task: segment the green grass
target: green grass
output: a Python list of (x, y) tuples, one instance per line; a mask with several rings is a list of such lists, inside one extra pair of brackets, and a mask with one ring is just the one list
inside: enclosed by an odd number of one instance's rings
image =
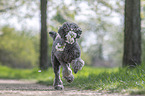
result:
[[(117, 70), (115, 69), (109, 70), (105, 70), (107, 71), (97, 74), (96, 75), (97, 71), (98, 70), (102, 70), (100, 69), (96, 69), (96, 73), (91, 73), (91, 70), (90, 73), (88, 76), (81, 76), (75, 79), (75, 81), (71, 84), (67, 85), (69, 86), (78, 87), (82, 89), (86, 89), (101, 90), (99, 91), (105, 90), (111, 92), (120, 92), (124, 90), (126, 90), (133, 93), (134, 91), (131, 90), (143, 90), (141, 91), (137, 91), (140, 92), (144, 92), (145, 90), (145, 66), (139, 66), (139, 67), (132, 69), (127, 68), (121, 69), (121, 68)], [(114, 71), (115, 70), (117, 71)]]
[(54, 74), (52, 73), (53, 71), (51, 67), (48, 71), (37, 72), (40, 71), (36, 68), (32, 69), (15, 69), (4, 66), (1, 66), (0, 64), (0, 78), (3, 79), (22, 79), (37, 80), (46, 80), (47, 78), (47, 80), (51, 79), (52, 80), (54, 76)]
[[(86, 66), (80, 71), (76, 74), (74, 74), (75, 79), (73, 83), (70, 84), (63, 80), (65, 88), (66, 87), (75, 87), (82, 90), (83, 89), (88, 90), (94, 90), (112, 92), (124, 92), (124, 89), (126, 92), (130, 92), (130, 94), (145, 94), (145, 67), (143, 64), (142, 66), (138, 66), (138, 67), (133, 69), (125, 68), (110, 68), (104, 69), (106, 68), (100, 68), (86, 67)], [(54, 74), (52, 68), (48, 68), (50, 69), (47, 71), (38, 72), (38, 70), (37, 68), (32, 70), (12, 69), (7, 67), (1, 66), (0, 67), (0, 78), (11, 79), (23, 79), (38, 80), (40, 84), (51, 85), (53, 84), (54, 76)]]

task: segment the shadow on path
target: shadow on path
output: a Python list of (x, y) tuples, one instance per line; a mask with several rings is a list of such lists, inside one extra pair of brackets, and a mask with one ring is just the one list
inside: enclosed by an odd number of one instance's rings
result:
[(76, 90), (73, 88), (66, 88), (63, 90), (55, 90), (54, 91), (53, 86), (49, 86), (37, 84), (35, 81), (30, 81), (26, 80), (28, 81), (22, 80), (8, 80), (0, 79), (0, 96), (95, 96), (101, 94), (94, 91), (90, 91), (88, 90), (82, 91), (82, 90), (80, 91)]

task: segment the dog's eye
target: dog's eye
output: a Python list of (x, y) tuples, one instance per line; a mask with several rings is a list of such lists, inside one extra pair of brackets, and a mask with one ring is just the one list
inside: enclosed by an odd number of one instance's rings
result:
[(82, 34), (82, 32), (80, 31), (78, 31), (78, 34)]

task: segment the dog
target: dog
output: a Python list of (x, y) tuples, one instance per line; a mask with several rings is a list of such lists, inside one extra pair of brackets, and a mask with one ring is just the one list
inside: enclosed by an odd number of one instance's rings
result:
[(80, 27), (77, 24), (73, 23), (66, 22), (58, 29), (58, 33), (57, 33), (53, 31), (49, 32), (49, 34), (53, 39), (52, 51), (51, 56), (51, 62), (54, 70), (55, 76), (54, 83), (53, 85), (55, 90), (60, 90), (64, 89), (63, 82), (61, 81), (60, 74), (60, 69), (61, 65), (63, 68), (63, 72), (62, 70), (63, 77), (66, 81), (70, 83), (74, 80), (74, 75), (73, 77), (72, 71), (70, 67), (70, 63), (75, 74), (80, 70), (81, 70), (84, 65), (84, 61), (82, 60), (80, 56), (81, 56), (81, 52), (78, 42), (77, 44), (77, 39), (79, 39), (82, 33), (82, 31)]

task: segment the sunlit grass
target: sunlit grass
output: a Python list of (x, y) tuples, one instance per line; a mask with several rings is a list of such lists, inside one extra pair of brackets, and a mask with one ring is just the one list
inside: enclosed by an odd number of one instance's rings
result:
[[(138, 68), (131, 68), (133, 69), (127, 68), (104, 68), (86, 67), (86, 66), (80, 71), (76, 74), (74, 74), (75, 80), (71, 83), (70, 84), (63, 80), (65, 88), (66, 87), (75, 87), (75, 88), (83, 90), (83, 89), (88, 90), (88, 89), (91, 90), (103, 91), (103, 90), (111, 92), (121, 92), (124, 90), (125, 90), (132, 93), (130, 94), (136, 93), (145, 92), (145, 66), (144, 65), (140, 66), (136, 67)], [(0, 66), (0, 78), (11, 79), (26, 79), (35, 80), (39, 81), (39, 83), (51, 86), (53, 85), (54, 75), (53, 70), (54, 69), (50, 68), (46, 71), (38, 72), (40, 70), (36, 68), (30, 70), (18, 69), (14, 69), (2, 66)], [(138, 91), (133, 91), (133, 90), (137, 90)]]
[(51, 67), (50, 69), (46, 71), (38, 72), (40, 70), (38, 68), (30, 69), (15, 69), (4, 66), (0, 66), (0, 78), (5, 79), (28, 79), (41, 80), (42, 79), (43, 80), (51, 78), (55, 77), (54, 76), (54, 74), (52, 73), (53, 71)]
[[(112, 92), (121, 92), (123, 90), (134, 90), (132, 89), (137, 90), (145, 90), (145, 68), (143, 65), (136, 68), (132, 69), (127, 68), (121, 69), (110, 69), (102, 70), (102, 72), (98, 73), (97, 72), (97, 71), (95, 72), (97, 73), (91, 73), (91, 71), (88, 72), (90, 72), (88, 76), (84, 77), (77, 77), (73, 83), (71, 84), (66, 84), (66, 86), (70, 86), (77, 87), (81, 89), (85, 89), (100, 90), (100, 91), (105, 90)], [(97, 69), (96, 67), (96, 70), (101, 70), (99, 69), (101, 68)]]

